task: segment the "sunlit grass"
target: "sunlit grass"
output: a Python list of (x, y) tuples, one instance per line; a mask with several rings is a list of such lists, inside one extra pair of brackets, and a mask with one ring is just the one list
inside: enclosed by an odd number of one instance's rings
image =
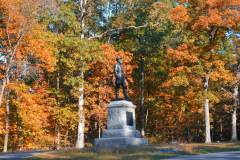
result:
[[(233, 151), (240, 150), (240, 142), (227, 142), (225, 143), (214, 143), (204, 144), (200, 143), (188, 144), (177, 145), (159, 144), (152, 144), (148, 146), (142, 147), (133, 148), (117, 149), (98, 149), (91, 147), (93, 148), (77, 149), (68, 149), (59, 151), (49, 152), (37, 155), (27, 158), (25, 159), (28, 160), (41, 160), (45, 159), (58, 160), (64, 160), (71, 159), (75, 160), (80, 159), (107, 160), (118, 160), (122, 159), (126, 160), (145, 159), (143, 160), (161, 159), (180, 156), (196, 154), (201, 154), (221, 152), (228, 151)], [(169, 148), (182, 149), (186, 152), (181, 154), (172, 153), (164, 154), (158, 153), (154, 153), (154, 149), (155, 150), (161, 148)]]

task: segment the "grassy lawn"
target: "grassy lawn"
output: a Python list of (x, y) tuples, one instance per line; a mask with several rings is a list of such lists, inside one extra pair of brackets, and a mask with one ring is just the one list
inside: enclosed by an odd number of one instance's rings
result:
[[(201, 143), (187, 144), (178, 145), (158, 144), (151, 144), (148, 146), (129, 149), (97, 149), (93, 148), (79, 149), (68, 149), (64, 150), (45, 153), (37, 155), (27, 158), (24, 159), (27, 160), (41, 160), (45, 159), (58, 160), (62, 160), (75, 159), (73, 160), (82, 159), (86, 159), (107, 160), (122, 159), (127, 160), (142, 159), (146, 160), (155, 159), (161, 159), (180, 156), (191, 155), (211, 153), (230, 151), (235, 151), (240, 150), (240, 142), (226, 142), (222, 143), (215, 143), (205, 144)], [(181, 149), (185, 150), (185, 154), (176, 154), (170, 153), (166, 154), (154, 153), (154, 150), (160, 148), (170, 148)]]

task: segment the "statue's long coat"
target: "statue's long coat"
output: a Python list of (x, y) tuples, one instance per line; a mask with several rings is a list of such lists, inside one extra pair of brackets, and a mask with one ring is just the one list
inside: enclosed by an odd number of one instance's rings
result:
[(121, 64), (118, 63), (114, 65), (114, 73), (116, 77), (116, 79), (115, 83), (118, 84), (125, 84), (123, 70), (123, 68)]

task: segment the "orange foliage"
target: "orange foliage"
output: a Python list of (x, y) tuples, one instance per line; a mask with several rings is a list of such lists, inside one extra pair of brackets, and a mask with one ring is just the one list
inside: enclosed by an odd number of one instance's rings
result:
[[(1, 25), (0, 29), (1, 41), (1, 62), (2, 71), (0, 80), (3, 82), (8, 75), (10, 81), (5, 87), (1, 86), (1, 91), (5, 92), (6, 88), (10, 93), (10, 122), (9, 133), (11, 133), (11, 143), (9, 142), (9, 147), (16, 148), (21, 148), (25, 150), (41, 148), (40, 147), (46, 138), (48, 137), (46, 128), (48, 127), (47, 117), (49, 116), (49, 109), (52, 104), (52, 100), (48, 97), (49, 93), (46, 83), (43, 77), (43, 71), (52, 72), (56, 62), (51, 49), (46, 42), (46, 27), (38, 22), (41, 15), (40, 11), (46, 11), (47, 7), (44, 0), (10, 0), (6, 1), (2, 0), (0, 2)], [(4, 110), (6, 106), (6, 99), (3, 102), (3, 108), (1, 108), (1, 117), (4, 123), (4, 127), (6, 120), (6, 114)], [(2, 139), (4, 133), (2, 128), (0, 128), (0, 136)], [(51, 138), (45, 141), (52, 141)], [(2, 140), (0, 146), (1, 146), (3, 141)]]
[[(239, 24), (240, 18), (238, 15), (240, 15), (240, 13), (239, 9), (237, 9), (240, 4), (239, 0), (210, 0), (206, 1), (198, 0), (198, 2), (194, 0), (183, 0), (179, 1), (181, 4), (174, 8), (169, 15), (169, 19), (173, 22), (183, 25), (186, 22), (190, 24), (191, 24), (191, 29), (194, 30), (202, 30), (206, 29), (210, 31), (211, 27), (224, 27), (229, 28), (233, 27), (234, 30), (237, 31), (236, 26)], [(198, 16), (195, 16), (196, 13), (198, 13)]]
[(171, 12), (169, 13), (168, 17), (171, 21), (172, 23), (176, 22), (182, 25), (185, 24), (183, 23), (189, 20), (189, 17), (187, 13), (187, 9), (182, 5), (178, 5), (177, 7), (173, 8)]

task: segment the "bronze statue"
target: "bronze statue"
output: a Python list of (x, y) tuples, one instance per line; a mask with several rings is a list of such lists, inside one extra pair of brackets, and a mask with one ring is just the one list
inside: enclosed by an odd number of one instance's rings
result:
[(114, 67), (114, 72), (116, 79), (115, 83), (116, 85), (116, 91), (115, 89), (116, 95), (116, 99), (119, 99), (119, 90), (121, 84), (123, 88), (124, 97), (125, 95), (124, 99), (128, 100), (132, 100), (127, 96), (127, 86), (124, 80), (125, 77), (126, 79), (126, 75), (124, 75), (123, 70), (122, 63), (122, 59), (119, 55), (116, 59), (117, 62), (119, 62), (115, 64)]

